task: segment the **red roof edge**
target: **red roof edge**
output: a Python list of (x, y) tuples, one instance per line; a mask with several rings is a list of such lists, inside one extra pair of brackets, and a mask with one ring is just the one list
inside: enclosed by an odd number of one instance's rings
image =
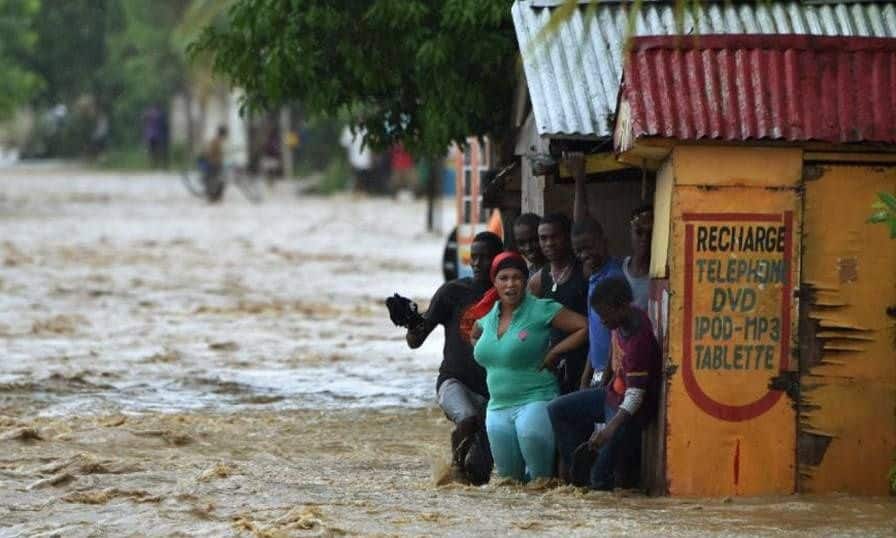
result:
[(822, 142), (837, 144), (896, 144), (896, 96), (896, 39), (884, 38), (788, 35), (653, 36), (633, 38), (627, 51), (614, 136), (617, 152), (629, 149), (639, 137), (660, 137), (683, 140)]
[(647, 36), (631, 38), (628, 52), (645, 51), (656, 49), (704, 50), (739, 49), (805, 50), (831, 52), (891, 52), (896, 51), (896, 38), (863, 37), (822, 36), (799, 34), (713, 34), (709, 35)]

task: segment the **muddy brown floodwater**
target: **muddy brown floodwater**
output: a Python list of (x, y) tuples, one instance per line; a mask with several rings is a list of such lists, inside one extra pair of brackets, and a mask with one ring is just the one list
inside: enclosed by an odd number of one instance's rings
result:
[(745, 499), (673, 499), (585, 492), (567, 487), (526, 487), (497, 483), (482, 487), (436, 483), (445, 471), (449, 425), (431, 401), (442, 336), (436, 333), (422, 349), (412, 353), (388, 321), (381, 299), (397, 290), (424, 303), (440, 281), (441, 237), (422, 234), (423, 205), (380, 200), (297, 198), (282, 184), (262, 205), (251, 205), (232, 192), (221, 206), (212, 208), (187, 197), (176, 178), (159, 175), (116, 175), (52, 166), (0, 169), (0, 499), (0, 537), (177, 536), (303, 537), (308, 536), (790, 536), (817, 535), (892, 536), (896, 530), (896, 505), (891, 498), (866, 499), (846, 496)]

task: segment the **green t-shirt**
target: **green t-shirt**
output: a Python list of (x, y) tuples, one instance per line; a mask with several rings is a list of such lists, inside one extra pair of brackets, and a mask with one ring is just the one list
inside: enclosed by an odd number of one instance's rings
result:
[(550, 299), (538, 299), (527, 293), (522, 303), (518, 306), (506, 331), (501, 338), (496, 337), (500, 314), (500, 302), (496, 303), (490, 312), (478, 321), (483, 331), (474, 349), (474, 359), (486, 369), (486, 380), (490, 395), (488, 408), (494, 410), (522, 405), (537, 401), (549, 401), (559, 394), (557, 379), (549, 370), (539, 370), (549, 346), (551, 321), (564, 306)]

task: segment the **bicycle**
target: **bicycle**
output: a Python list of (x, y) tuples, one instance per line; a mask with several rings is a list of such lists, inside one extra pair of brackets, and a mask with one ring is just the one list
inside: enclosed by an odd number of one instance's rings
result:
[(227, 185), (231, 183), (252, 203), (260, 203), (263, 198), (263, 190), (261, 178), (247, 169), (232, 162), (226, 163), (222, 166), (220, 171), (215, 177), (208, 173), (207, 167), (203, 166), (199, 158), (192, 161), (188, 161), (181, 171), (181, 179), (189, 193), (210, 203), (220, 202), (226, 190)]

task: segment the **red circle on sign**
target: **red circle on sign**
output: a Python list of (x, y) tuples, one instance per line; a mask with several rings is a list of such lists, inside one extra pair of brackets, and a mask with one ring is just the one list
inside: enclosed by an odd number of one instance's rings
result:
[[(783, 393), (777, 390), (771, 390), (755, 401), (745, 405), (730, 405), (719, 402), (710, 397), (700, 386), (694, 373), (691, 340), (693, 332), (693, 266), (694, 238), (693, 225), (689, 224), (685, 228), (684, 327), (683, 381), (686, 391), (697, 406), (706, 413), (718, 419), (734, 422), (748, 420), (758, 417), (770, 410), (780, 399)], [(782, 318), (780, 372), (786, 370), (789, 362), (790, 319), (790, 301), (791, 277), (789, 264), (792, 247), (792, 212), (785, 212), (783, 218), (785, 227), (784, 256), (785, 263), (784, 282), (782, 289)], [(697, 220), (712, 221), (781, 221), (782, 214), (735, 214), (687, 214), (683, 215), (685, 221)]]

